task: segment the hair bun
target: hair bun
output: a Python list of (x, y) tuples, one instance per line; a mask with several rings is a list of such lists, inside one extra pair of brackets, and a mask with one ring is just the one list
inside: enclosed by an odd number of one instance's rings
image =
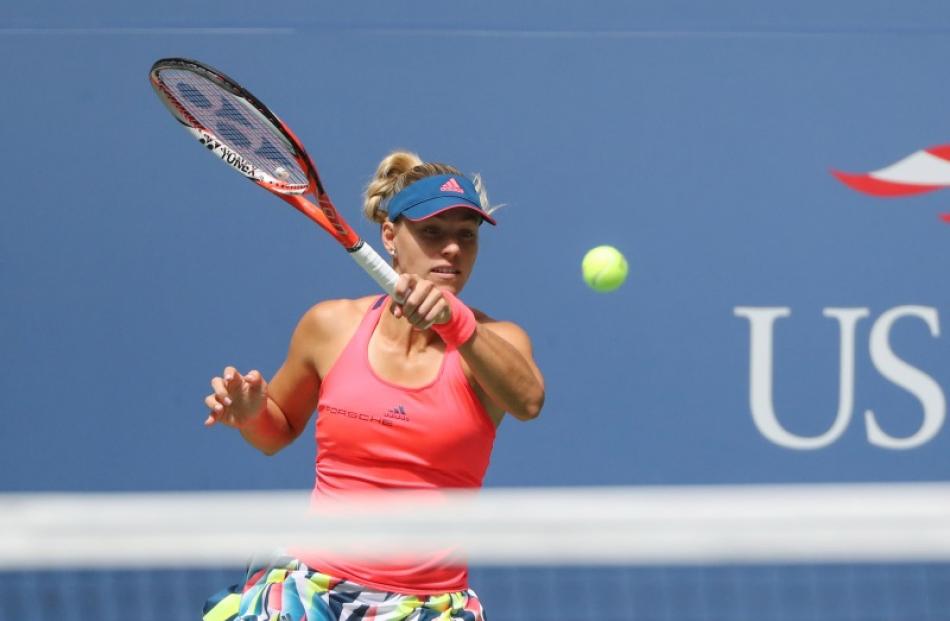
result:
[(385, 221), (387, 213), (382, 207), (382, 201), (396, 193), (396, 187), (403, 176), (414, 168), (424, 163), (422, 159), (415, 153), (407, 151), (393, 151), (382, 160), (378, 166), (375, 174), (368, 184), (365, 190), (363, 211), (366, 218), (377, 223), (381, 223)]

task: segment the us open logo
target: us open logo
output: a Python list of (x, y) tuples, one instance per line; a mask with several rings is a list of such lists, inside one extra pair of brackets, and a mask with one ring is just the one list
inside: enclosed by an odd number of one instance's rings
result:
[[(867, 173), (848, 173), (836, 170), (830, 172), (845, 185), (859, 192), (876, 197), (891, 198), (905, 197), (934, 191), (950, 187), (950, 145), (940, 145), (917, 151), (890, 165)], [(939, 216), (945, 222), (950, 223), (950, 213), (944, 213)]]

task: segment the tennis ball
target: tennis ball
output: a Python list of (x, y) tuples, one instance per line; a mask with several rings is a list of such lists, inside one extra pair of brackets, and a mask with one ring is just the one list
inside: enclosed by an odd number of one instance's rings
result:
[(585, 282), (594, 290), (600, 292), (608, 292), (613, 291), (622, 285), (628, 275), (628, 265), (624, 256), (615, 247), (603, 245), (589, 250), (584, 257), (582, 263), (582, 271)]

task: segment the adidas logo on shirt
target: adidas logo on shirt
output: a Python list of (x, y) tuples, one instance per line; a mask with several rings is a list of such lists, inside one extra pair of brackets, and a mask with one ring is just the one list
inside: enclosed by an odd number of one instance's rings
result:
[(384, 415), (385, 417), (406, 421), (410, 421), (406, 411), (402, 405), (399, 405), (386, 411)]

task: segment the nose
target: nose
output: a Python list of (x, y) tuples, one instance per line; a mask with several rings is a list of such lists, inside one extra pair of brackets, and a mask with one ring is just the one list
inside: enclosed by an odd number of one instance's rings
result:
[(447, 242), (443, 247), (442, 251), (442, 255), (446, 257), (454, 257), (458, 255), (461, 249), (459, 242), (455, 238), (450, 238)]

